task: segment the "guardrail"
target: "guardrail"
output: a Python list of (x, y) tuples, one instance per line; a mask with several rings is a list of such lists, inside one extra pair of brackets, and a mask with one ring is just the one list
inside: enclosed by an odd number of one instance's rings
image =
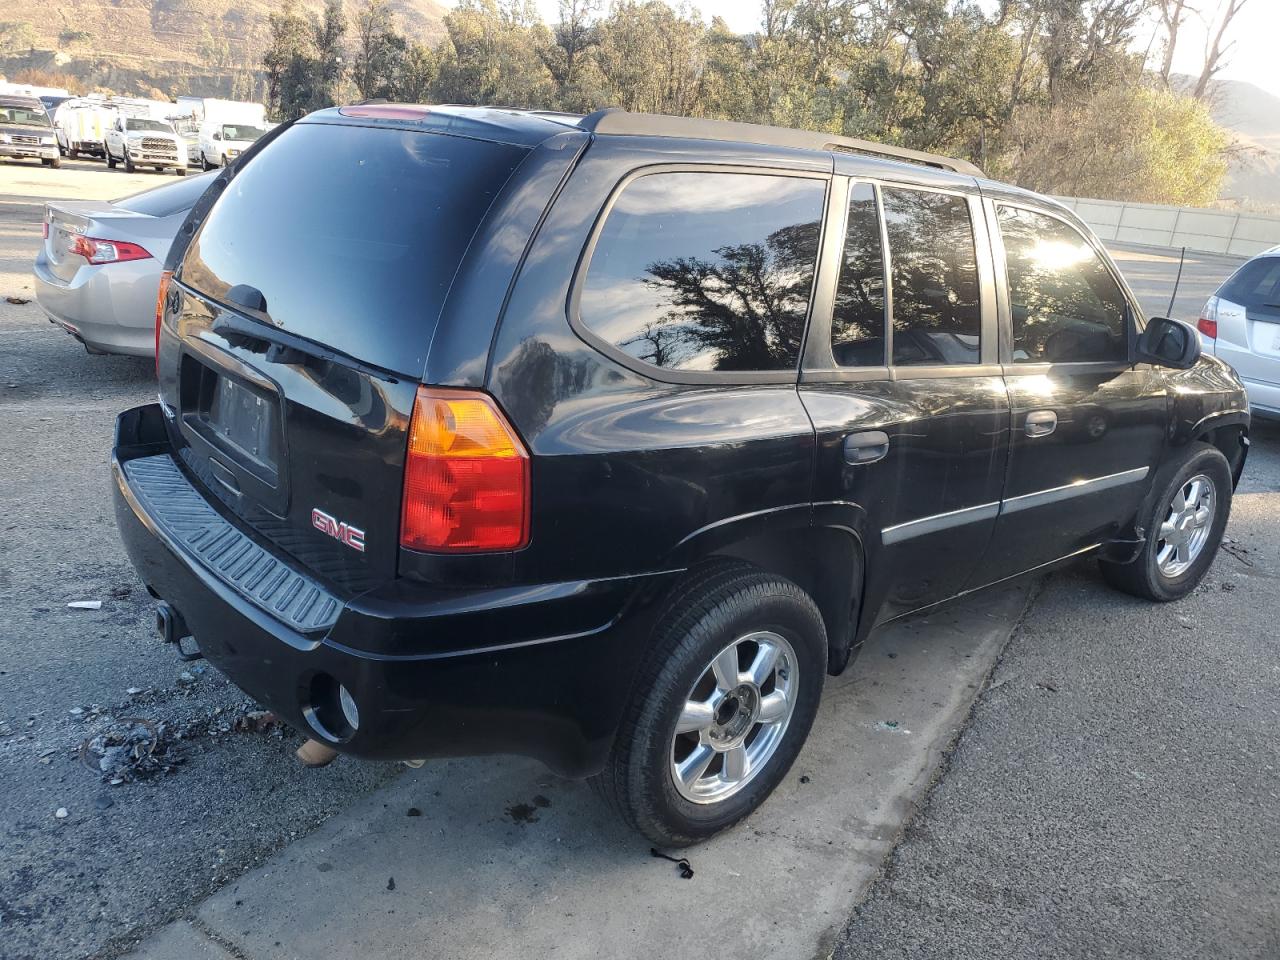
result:
[(1249, 257), (1280, 244), (1280, 217), (1248, 213), (1066, 197), (1057, 197), (1059, 201), (1072, 208), (1102, 240), (1134, 243), (1173, 248), (1185, 247), (1193, 251)]

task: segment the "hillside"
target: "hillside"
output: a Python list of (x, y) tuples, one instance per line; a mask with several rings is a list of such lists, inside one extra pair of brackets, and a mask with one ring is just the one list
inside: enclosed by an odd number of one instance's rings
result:
[[(25, 69), (66, 72), (92, 87), (109, 87), (117, 92), (207, 95), (256, 95), (257, 77), (268, 36), (268, 15), (281, 7), (272, 0), (5, 0), (0, 24), (0, 71), (11, 76)], [(434, 0), (393, 0), (401, 31), (432, 43), (442, 37), (445, 7)], [(300, 0), (299, 7), (319, 14), (324, 0)], [(348, 13), (353, 16), (362, 3), (347, 0)]]
[[(1222, 205), (1249, 209), (1259, 212), (1280, 213), (1280, 98), (1250, 83), (1231, 80), (1220, 80), (1213, 85), (1210, 106), (1213, 120), (1234, 134), (1237, 152), (1231, 161), (1227, 179), (1222, 190)], [(1174, 85), (1180, 89), (1190, 89), (1193, 78), (1174, 75)]]
[(1280, 212), (1280, 98), (1251, 84), (1237, 81), (1222, 81), (1215, 86), (1213, 114), (1219, 124), (1234, 132), (1243, 154), (1234, 160), (1224, 190), (1224, 198), (1252, 208)]

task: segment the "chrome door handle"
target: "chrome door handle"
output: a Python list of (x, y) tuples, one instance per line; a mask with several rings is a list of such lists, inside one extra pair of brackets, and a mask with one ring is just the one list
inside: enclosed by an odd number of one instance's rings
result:
[(890, 441), (888, 435), (882, 431), (865, 431), (847, 435), (843, 442), (843, 452), (846, 463), (853, 465), (873, 463), (883, 459), (889, 451)]
[(1057, 417), (1056, 412), (1049, 410), (1041, 410), (1028, 413), (1024, 422), (1024, 429), (1027, 437), (1036, 438), (1050, 435), (1055, 431), (1057, 424)]

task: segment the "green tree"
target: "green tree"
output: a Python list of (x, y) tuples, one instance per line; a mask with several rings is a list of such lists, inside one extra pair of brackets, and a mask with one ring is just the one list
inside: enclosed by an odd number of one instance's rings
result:
[(397, 97), (396, 91), (409, 47), (406, 38), (397, 32), (394, 13), (387, 0), (368, 0), (366, 6), (357, 14), (355, 22), (355, 49), (352, 67), (352, 79), (361, 99)]

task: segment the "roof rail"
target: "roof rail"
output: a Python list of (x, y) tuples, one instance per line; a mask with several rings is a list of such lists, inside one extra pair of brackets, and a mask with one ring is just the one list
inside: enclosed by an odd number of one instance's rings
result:
[(629, 112), (616, 108), (606, 108), (585, 116), (577, 125), (583, 129), (598, 134), (659, 136), (753, 143), (803, 149), (860, 154), (909, 162), (979, 178), (985, 177), (981, 169), (968, 161), (895, 146), (819, 132), (748, 123)]

